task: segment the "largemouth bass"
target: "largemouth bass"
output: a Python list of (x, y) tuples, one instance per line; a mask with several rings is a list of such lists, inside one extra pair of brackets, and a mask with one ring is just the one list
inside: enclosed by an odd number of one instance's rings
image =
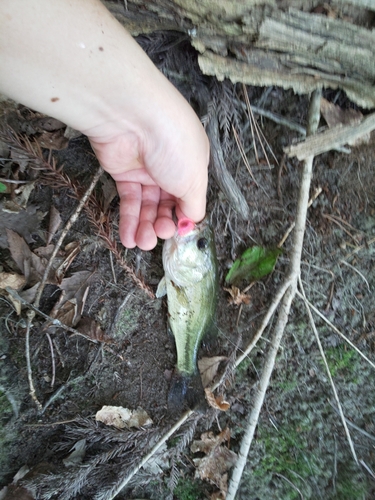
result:
[(180, 409), (186, 406), (192, 409), (203, 404), (205, 396), (197, 364), (197, 354), (201, 341), (213, 324), (217, 301), (218, 279), (216, 252), (212, 231), (206, 220), (198, 224), (188, 219), (180, 219), (177, 228), (175, 235), (164, 243), (163, 252), (163, 264), (165, 275), (158, 287), (156, 295), (160, 297), (167, 294), (169, 327), (175, 339), (177, 354), (177, 362), (168, 397), (168, 406), (172, 409)]

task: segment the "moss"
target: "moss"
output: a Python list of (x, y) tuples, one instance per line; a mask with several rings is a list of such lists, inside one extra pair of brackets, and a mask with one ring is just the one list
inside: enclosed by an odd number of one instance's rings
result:
[(174, 491), (174, 495), (177, 500), (198, 500), (206, 497), (202, 491), (200, 484), (189, 479), (180, 479)]
[(353, 375), (356, 371), (358, 363), (360, 358), (356, 351), (352, 349), (345, 344), (342, 344), (334, 348), (330, 348), (325, 351), (326, 356), (328, 365), (332, 376), (336, 376), (339, 372), (344, 375)]

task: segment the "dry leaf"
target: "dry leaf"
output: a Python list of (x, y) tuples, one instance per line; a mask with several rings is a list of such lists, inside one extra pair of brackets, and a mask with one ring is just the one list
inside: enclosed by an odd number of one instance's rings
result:
[(17, 212), (26, 208), (30, 196), (35, 186), (35, 182), (29, 182), (29, 183), (21, 185), (15, 190), (15, 194), (17, 195), (14, 201), (18, 207)]
[(50, 213), (49, 226), (48, 236), (47, 240), (47, 244), (48, 246), (51, 242), (53, 237), (61, 224), (61, 217), (59, 212), (55, 206), (51, 205)]
[(25, 210), (20, 210), (19, 206), (16, 211), (6, 211), (4, 203), (0, 203), (0, 248), (8, 248), (8, 242), (6, 233), (6, 229), (11, 229), (16, 228), (18, 234), (24, 238), (27, 243), (33, 243), (32, 233), (37, 232), (40, 227), (40, 223), (44, 216), (42, 213), (37, 211), (37, 207), (32, 205), (27, 207)]
[(64, 136), (64, 132), (62, 129), (55, 131), (52, 132), (44, 131), (38, 136), (35, 136), (34, 141), (39, 144), (43, 148), (54, 150), (60, 150), (64, 149), (68, 146), (69, 140)]
[(200, 459), (194, 459), (194, 463), (197, 467), (195, 475), (202, 479), (206, 479), (218, 487), (223, 498), (225, 498), (227, 490), (227, 476), (226, 472), (233, 466), (237, 459), (237, 455), (226, 447), (221, 444), (225, 441), (228, 441), (230, 437), (229, 429), (224, 429), (220, 434), (216, 436), (211, 432), (202, 434), (200, 441), (195, 441), (192, 443), (191, 450), (193, 453), (202, 452), (207, 455)]
[(216, 397), (215, 396), (209, 388), (205, 388), (205, 391), (206, 399), (208, 403), (211, 407), (221, 411), (226, 411), (230, 408), (230, 404), (224, 400), (223, 396), (219, 395), (220, 396)]
[[(79, 320), (77, 306), (77, 300), (73, 298), (74, 299), (68, 300), (64, 300), (66, 294), (63, 292), (60, 297), (60, 300), (57, 302), (58, 306), (53, 308), (50, 314), (51, 317), (58, 320), (62, 323), (68, 326), (74, 326)], [(61, 297), (62, 299), (62, 303), (60, 303)]]
[[(48, 260), (49, 260), (52, 254), (55, 247), (55, 245), (51, 244), (49, 244), (49, 245), (41, 247), (38, 248), (34, 250), (34, 252), (38, 257), (47, 259)], [(58, 259), (56, 260), (61, 261), (61, 257), (57, 257), (54, 259)]]
[(26, 283), (26, 280), (24, 276), (18, 274), (12, 273), (1, 272), (0, 275), (0, 289), (4, 289), (7, 287), (9, 287), (17, 291), (24, 287)]
[[(41, 279), (44, 273), (46, 265), (46, 262), (31, 251), (24, 239), (15, 232), (7, 228), (7, 236), (9, 248), (12, 257), (15, 262), (24, 275), (28, 285), (33, 285)], [(52, 282), (55, 280), (51, 280), (48, 282)]]
[(113, 179), (109, 175), (105, 174), (103, 174), (100, 178), (100, 180), (102, 184), (102, 188), (104, 200), (103, 205), (103, 212), (106, 213), (108, 209), (108, 208), (112, 201), (117, 195), (117, 190), (116, 185)]
[(153, 422), (145, 411), (140, 407), (136, 410), (131, 410), (118, 406), (103, 406), (96, 414), (96, 420), (108, 425), (112, 425), (120, 429), (134, 427), (139, 428), (151, 425)]
[(66, 272), (80, 251), (80, 244), (77, 240), (66, 245), (65, 249), (66, 255), (63, 261), (59, 266), (56, 271), (56, 277), (59, 282), (61, 282)]
[(75, 326), (80, 321), (89, 289), (89, 282), (94, 273), (87, 271), (80, 271), (73, 274), (71, 277), (63, 279), (59, 286), (62, 291), (60, 298), (51, 311), (50, 316), (61, 321), (69, 326)]
[(228, 299), (229, 304), (239, 305), (244, 304), (249, 304), (251, 300), (251, 297), (245, 293), (241, 292), (239, 288), (235, 286), (230, 287), (232, 288), (224, 288), (224, 290), (228, 292), (231, 296), (232, 297)]
[[(0, 296), (4, 294), (6, 298), (13, 306), (15, 310), (17, 315), (19, 316), (21, 315), (22, 305), (21, 301), (13, 295), (11, 293), (7, 293), (2, 291), (0, 291)], [(1, 500), (1, 496), (0, 499)]]
[(32, 287), (26, 290), (22, 290), (19, 294), (23, 300), (24, 299), (26, 302), (30, 303), (33, 303), (35, 299), (36, 295), (40, 282), (38, 282)]
[(204, 357), (198, 360), (198, 366), (199, 370), (202, 380), (203, 387), (207, 387), (212, 381), (216, 375), (221, 361), (228, 359), (224, 356), (217, 356), (215, 357)]
[(87, 337), (93, 340), (97, 340), (98, 342), (111, 343), (114, 341), (109, 337), (106, 334), (101, 328), (97, 322), (91, 318), (85, 317), (78, 322), (75, 328), (81, 333)]
[[(321, 100), (320, 111), (328, 125), (329, 129), (330, 128), (341, 125), (354, 125), (360, 123), (363, 119), (363, 114), (359, 111), (351, 108), (343, 109), (339, 106), (334, 104), (323, 98)], [(367, 134), (348, 144), (352, 146), (357, 146), (368, 143), (370, 139), (370, 134)]]
[(359, 111), (355, 110), (351, 108), (347, 109), (342, 109), (341, 107), (330, 102), (324, 98), (321, 99), (320, 110), (322, 115), (330, 128), (339, 125), (344, 125), (357, 124), (361, 122), (363, 118), (363, 114)]

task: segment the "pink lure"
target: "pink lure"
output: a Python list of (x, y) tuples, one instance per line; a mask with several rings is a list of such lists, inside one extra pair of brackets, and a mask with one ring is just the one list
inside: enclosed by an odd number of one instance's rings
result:
[(194, 229), (195, 225), (194, 221), (188, 218), (183, 218), (178, 221), (177, 230), (179, 236), (184, 236), (190, 232)]

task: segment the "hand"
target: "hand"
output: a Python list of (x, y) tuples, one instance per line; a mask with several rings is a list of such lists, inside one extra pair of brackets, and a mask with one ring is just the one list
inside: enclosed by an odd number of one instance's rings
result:
[(74, 2), (67, 0), (28, 0), (3, 0), (0, 4), (0, 16), (4, 21), (0, 34), (0, 92), (32, 108), (57, 118), (88, 136), (102, 166), (116, 181), (120, 197), (120, 236), (124, 245), (131, 248), (137, 245), (147, 251), (156, 245), (157, 237), (166, 238), (172, 236), (175, 229), (172, 219), (172, 210), (175, 206), (178, 218), (184, 215), (197, 222), (204, 218), (205, 212), (209, 148), (207, 136), (197, 117), (186, 101), (156, 68), (135, 41), (98, 0)]
[[(95, 131), (85, 131), (102, 166), (115, 179), (120, 199), (120, 238), (125, 247), (132, 248), (136, 246), (146, 251), (155, 247), (158, 237), (166, 239), (174, 235), (175, 225), (172, 219), (172, 211), (174, 207), (178, 218), (185, 216), (197, 222), (203, 219), (205, 213), (209, 148), (207, 137), (202, 126), (193, 111), (179, 94), (172, 92), (168, 104), (176, 106), (173, 113), (170, 109), (166, 112), (159, 108), (157, 117), (144, 128), (137, 131), (121, 130), (121, 125), (115, 130), (112, 124), (105, 124)], [(178, 120), (173, 119), (178, 116)]]

